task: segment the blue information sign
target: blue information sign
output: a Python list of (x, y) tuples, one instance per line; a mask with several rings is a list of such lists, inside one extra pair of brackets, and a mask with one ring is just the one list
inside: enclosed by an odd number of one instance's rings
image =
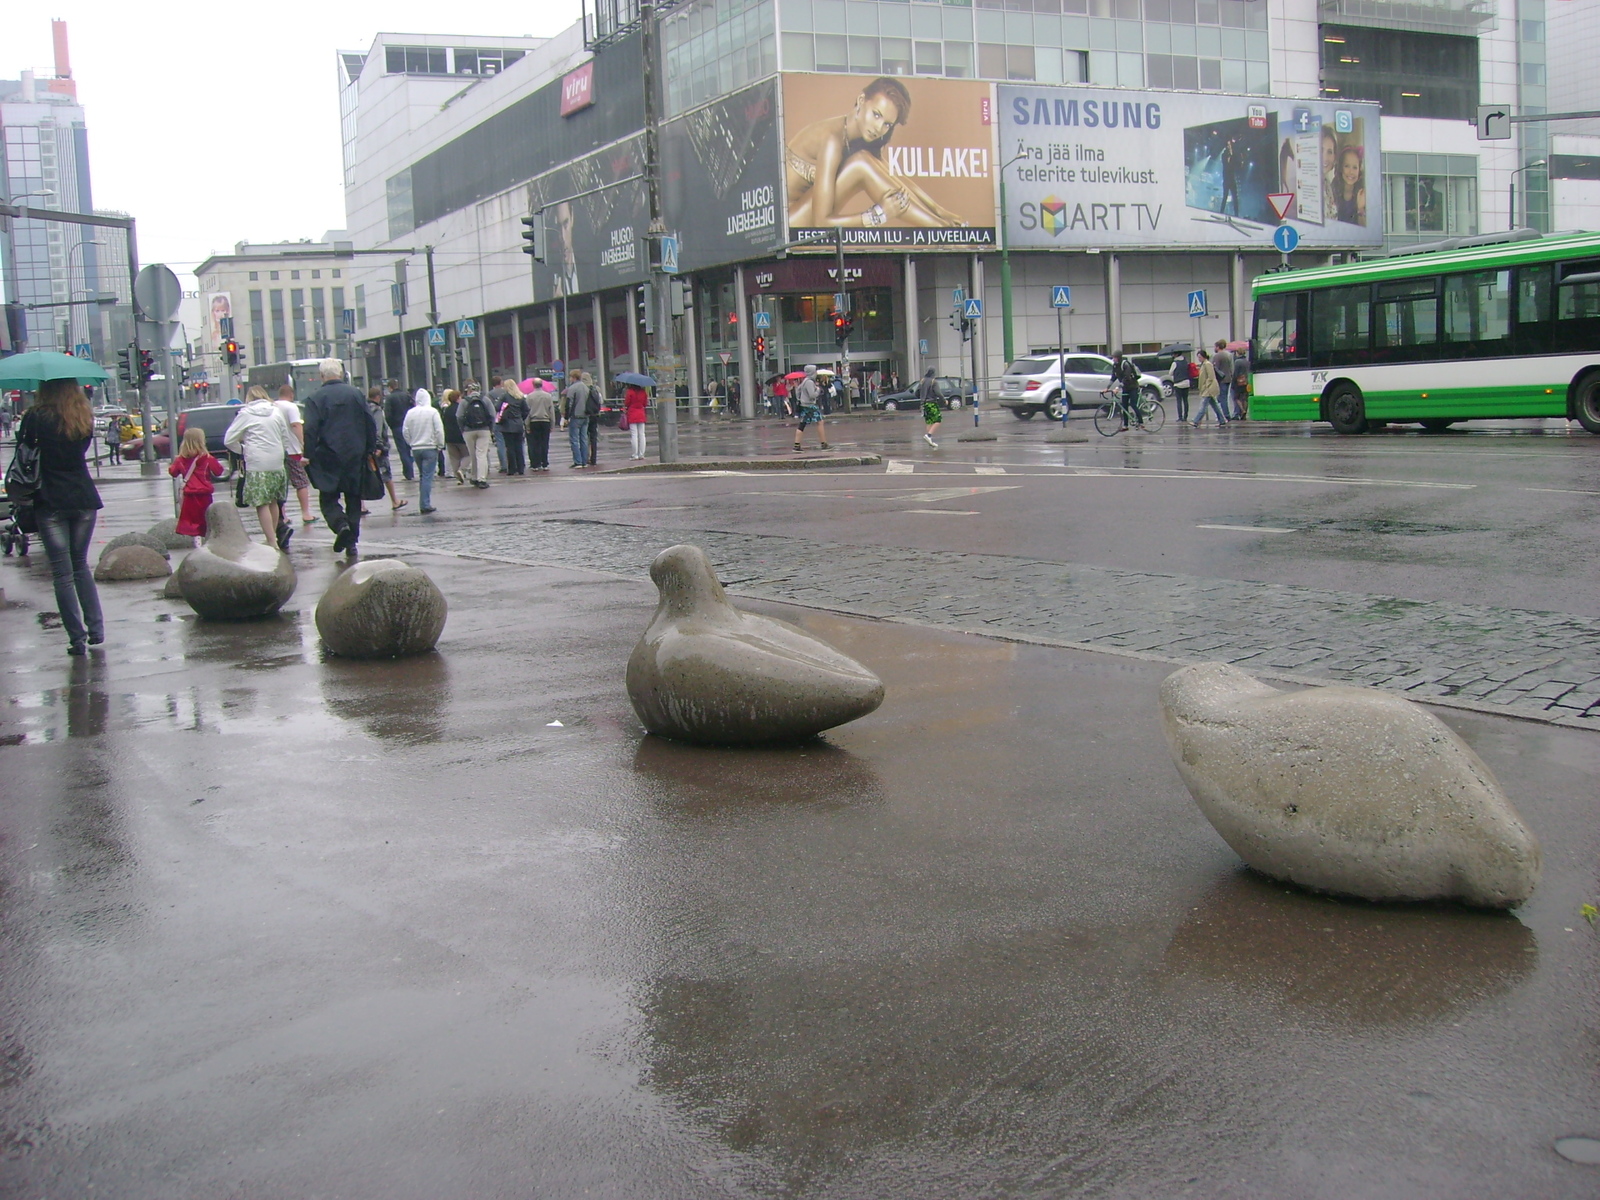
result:
[(1054, 285), (1052, 289), (1051, 303), (1053, 308), (1064, 309), (1071, 308), (1070, 286), (1064, 285)]
[(1205, 290), (1194, 290), (1187, 293), (1188, 313), (1189, 317), (1207, 317), (1207, 303)]
[(968, 299), (964, 302), (963, 315), (964, 319), (978, 319), (983, 317), (984, 313), (982, 299), (974, 297)]
[(1276, 248), (1283, 254), (1289, 254), (1295, 251), (1300, 241), (1300, 236), (1296, 228), (1291, 225), (1284, 224), (1277, 227), (1273, 234), (1273, 242)]

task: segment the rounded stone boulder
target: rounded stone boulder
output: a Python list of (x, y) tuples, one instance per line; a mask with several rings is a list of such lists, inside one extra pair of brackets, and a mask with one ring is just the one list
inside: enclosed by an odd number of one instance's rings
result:
[(141, 544), (125, 544), (120, 546), (109, 547), (102, 554), (94, 572), (94, 579), (99, 582), (145, 580), (167, 577), (172, 571), (164, 555)]
[(161, 542), (163, 546), (169, 550), (179, 549), (186, 550), (193, 548), (194, 540), (192, 536), (176, 533), (177, 518), (170, 518), (154, 524), (147, 532), (148, 536)]
[(169, 549), (162, 540), (148, 533), (140, 532), (130, 532), (115, 536), (107, 542), (101, 551), (101, 560), (107, 554), (116, 549), (136, 545), (148, 548), (160, 555), (164, 559), (170, 559)]
[(255, 543), (246, 536), (236, 508), (233, 504), (212, 504), (207, 513), (208, 532), (204, 544), (186, 556), (177, 570), (178, 587), (183, 598), (200, 617), (219, 620), (245, 620), (267, 616), (277, 611), (292, 595), (298, 582), (288, 557), (275, 548)]
[(1225, 663), (1186, 666), (1163, 681), (1159, 701), (1168, 745), (1180, 775), (1206, 818), (1244, 862), (1266, 875), (1320, 891), (1378, 901), (1456, 900), (1477, 907), (1507, 908), (1526, 900), (1539, 884), (1541, 849), (1486, 765), (1446, 724), (1414, 702), (1377, 690), (1337, 685), (1284, 693)]
[(344, 570), (331, 584), (318, 603), (315, 613), (316, 627), (328, 652), (337, 656), (362, 659), (400, 657), (424, 653), (434, 648), (445, 624), (449, 607), (444, 596), (425, 572), (398, 559), (376, 559), (361, 562)]
[(681, 544), (659, 553), (650, 569), (660, 595), (657, 611), (629, 659), (626, 676), (627, 692), (638, 716), (650, 733), (706, 744), (768, 744), (797, 741), (868, 714), (882, 704), (884, 684), (871, 670), (790, 623), (737, 610), (729, 601), (705, 553), (698, 547)]

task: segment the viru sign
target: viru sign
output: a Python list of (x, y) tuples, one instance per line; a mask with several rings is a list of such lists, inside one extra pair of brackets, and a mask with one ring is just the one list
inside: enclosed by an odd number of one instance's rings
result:
[(592, 60), (569, 73), (563, 78), (561, 88), (560, 115), (564, 117), (594, 104), (593, 71), (594, 65)]

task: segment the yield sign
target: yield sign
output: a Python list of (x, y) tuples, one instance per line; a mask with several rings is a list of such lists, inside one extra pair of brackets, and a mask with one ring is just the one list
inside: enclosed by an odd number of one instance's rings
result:
[(1281, 220), (1285, 219), (1295, 199), (1295, 193), (1269, 193), (1267, 198), (1277, 216)]
[(733, 355), (730, 351), (719, 351), (718, 355), (722, 365), (727, 366), (732, 362)]

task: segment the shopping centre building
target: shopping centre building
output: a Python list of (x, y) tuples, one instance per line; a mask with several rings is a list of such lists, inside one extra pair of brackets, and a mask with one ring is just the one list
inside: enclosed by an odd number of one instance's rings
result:
[[(740, 379), (747, 404), (757, 381), (805, 363), (835, 361), (834, 294), (849, 292), (851, 372), (971, 374), (971, 347), (950, 317), (956, 294), (983, 299), (980, 375), (994, 381), (1007, 355), (1059, 345), (1150, 350), (1170, 341), (1248, 337), (1250, 278), (1280, 262), (1272, 236), (1285, 223), (1299, 235), (1293, 265), (1506, 228), (1510, 220), (1544, 230), (1595, 224), (1600, 141), (1576, 125), (1517, 123), (1509, 140), (1479, 141), (1475, 118), (1480, 102), (1527, 114), (1549, 111), (1556, 86), (1547, 49), (1560, 37), (1577, 73), (1600, 46), (1583, 0), (690, 0), (657, 5), (652, 41), (635, 0), (592, 0), (583, 22), (551, 39), (379, 35), (368, 51), (340, 54), (342, 126), (355, 338), (369, 374), (444, 386), (465, 376), (583, 367), (602, 377), (639, 366), (699, 397), (722, 379)], [(651, 304), (652, 207), (678, 247), (670, 347)], [(538, 212), (548, 233), (543, 263), (523, 253), (524, 218)], [(1059, 286), (1070, 288), (1070, 309), (1052, 307)]]

